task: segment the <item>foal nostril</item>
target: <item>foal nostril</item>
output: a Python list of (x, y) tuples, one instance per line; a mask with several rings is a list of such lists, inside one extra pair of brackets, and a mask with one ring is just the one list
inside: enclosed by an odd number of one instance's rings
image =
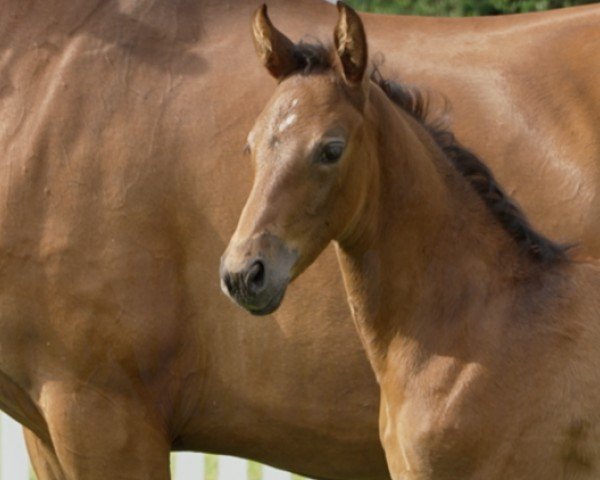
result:
[(231, 294), (229, 295), (234, 295), (234, 291), (232, 277), (230, 273), (228, 272), (223, 272), (222, 275), (222, 286), (225, 285), (227, 292), (225, 292)]
[(264, 287), (265, 281), (265, 270), (263, 262), (257, 259), (250, 267), (245, 277), (245, 282), (249, 292), (256, 294)]

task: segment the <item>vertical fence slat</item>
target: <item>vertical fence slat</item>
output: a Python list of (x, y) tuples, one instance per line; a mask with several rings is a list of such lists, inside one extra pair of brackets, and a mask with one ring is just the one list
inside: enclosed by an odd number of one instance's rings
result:
[(22, 427), (10, 417), (2, 413), (0, 419), (1, 426), (0, 443), (0, 480), (28, 480), (29, 474), (29, 463), (22, 431)]
[(218, 466), (218, 480), (236, 480), (238, 479), (243, 480), (247, 479), (247, 474), (248, 462), (239, 458), (226, 456), (220, 456)]
[(175, 472), (173, 480), (205, 480), (205, 463), (203, 454), (191, 452), (178, 452), (173, 455), (175, 467)]
[(292, 476), (291, 473), (285, 472), (266, 465), (263, 468), (263, 475), (262, 480), (292, 480)]

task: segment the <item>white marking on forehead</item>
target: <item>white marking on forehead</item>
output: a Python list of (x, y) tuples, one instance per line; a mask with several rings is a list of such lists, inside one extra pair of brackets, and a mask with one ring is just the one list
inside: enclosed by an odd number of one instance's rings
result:
[(254, 131), (251, 131), (248, 135), (246, 141), (248, 146), (252, 146), (254, 138)]
[(295, 108), (298, 104), (299, 100), (295, 97), (289, 104), (287, 111), (287, 115), (283, 119), (279, 125), (278, 130), (279, 133), (283, 132), (297, 121), (297, 114), (294, 113)]
[(284, 130), (288, 128), (295, 123), (297, 119), (297, 115), (294, 113), (289, 113), (288, 116), (283, 119), (279, 126), (278, 130), (281, 134)]

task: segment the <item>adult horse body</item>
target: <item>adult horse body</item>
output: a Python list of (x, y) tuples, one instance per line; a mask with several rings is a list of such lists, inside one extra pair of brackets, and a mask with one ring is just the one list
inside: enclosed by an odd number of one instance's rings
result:
[[(248, 128), (272, 89), (264, 72), (257, 71), (248, 35), (248, 20), (255, 2), (121, 1), (2, 1), (0, 5), (0, 144), (2, 149), (0, 227), (0, 404), (29, 429), (28, 443), (39, 478), (168, 478), (168, 449), (189, 449), (243, 455), (318, 478), (387, 478), (385, 463), (378, 441), (376, 414), (379, 394), (350, 321), (334, 256), (329, 253), (289, 291), (285, 304), (271, 323), (251, 318), (221, 297), (214, 272), (250, 185), (249, 168), (241, 153)], [(495, 160), (503, 181), (531, 213), (536, 225), (568, 242), (583, 239), (582, 252), (600, 253), (598, 225), (598, 85), (592, 81), (598, 70), (598, 6), (502, 19), (447, 20), (367, 16), (375, 48), (387, 52), (387, 65), (446, 94), (455, 105), (456, 130), (480, 153)], [(274, 16), (297, 38), (307, 31), (326, 34), (336, 8), (317, 1), (294, 2), (272, 2)], [(490, 143), (481, 110), (500, 123), (506, 136)], [(545, 189), (531, 189), (527, 179), (540, 176)], [(466, 100), (466, 88), (479, 93)], [(533, 62), (526, 48), (537, 53)]]
[(255, 173), (254, 183), (236, 229), (222, 258), (221, 277), (223, 291), (253, 314), (268, 314), (278, 309), (288, 286), (334, 241), (354, 321), (381, 388), (380, 434), (393, 480), (491, 479), (597, 479), (600, 475), (600, 323), (600, 262), (575, 262), (563, 247), (536, 232), (480, 159), (460, 145), (449, 131), (426, 121), (426, 107), (418, 92), (367, 73), (367, 44), (362, 22), (353, 10), (338, 1), (340, 15), (335, 31), (335, 55), (322, 45), (294, 44), (271, 25), (264, 8), (254, 15), (254, 40), (260, 60), (280, 83), (247, 137)]

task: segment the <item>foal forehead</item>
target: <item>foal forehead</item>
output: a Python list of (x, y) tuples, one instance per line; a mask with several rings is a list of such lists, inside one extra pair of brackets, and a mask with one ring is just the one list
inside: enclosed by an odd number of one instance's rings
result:
[(300, 119), (305, 119), (309, 117), (313, 120), (317, 120), (316, 116), (333, 111), (339, 105), (342, 98), (341, 92), (333, 77), (327, 75), (305, 76), (298, 75), (290, 78), (280, 84), (273, 98), (267, 113), (271, 126), (275, 130), (284, 130), (296, 123)]
[(279, 85), (275, 95), (283, 100), (291, 96), (302, 99), (303, 103), (311, 105), (325, 104), (339, 99), (341, 91), (334, 75), (328, 74), (323, 74), (319, 75), (295, 75), (287, 79)]
[(266, 145), (271, 149), (276, 146), (287, 145), (289, 140), (296, 144), (303, 142), (313, 143), (333, 128), (338, 129), (351, 129), (350, 124), (356, 120), (356, 112), (350, 114), (348, 109), (353, 109), (335, 76), (331, 74), (319, 74), (317, 75), (295, 75), (283, 81), (278, 87), (252, 129), (247, 140), (249, 147), (256, 149), (259, 144)]

